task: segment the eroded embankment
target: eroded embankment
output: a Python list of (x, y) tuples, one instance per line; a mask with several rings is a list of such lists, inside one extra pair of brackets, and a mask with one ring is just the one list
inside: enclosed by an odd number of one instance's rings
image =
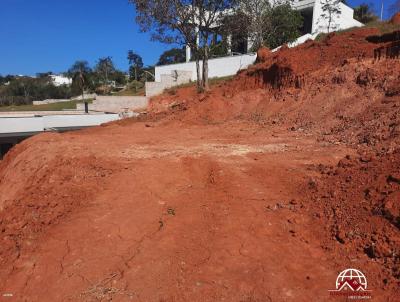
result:
[[(311, 130), (320, 134), (323, 140), (339, 140), (345, 143), (368, 145), (378, 144), (382, 141), (395, 144), (398, 136), (398, 100), (400, 93), (400, 62), (393, 54), (396, 50), (392, 46), (399, 42), (399, 32), (379, 36), (377, 29), (360, 29), (338, 35), (333, 33), (320, 42), (309, 41), (293, 49), (285, 48), (270, 54), (261, 62), (242, 72), (232, 80), (217, 85), (208, 93), (197, 95), (193, 87), (181, 89), (172, 93), (167, 93), (152, 100), (149, 112), (149, 118), (166, 117), (167, 121), (176, 120), (188, 123), (219, 123), (231, 120), (246, 120), (273, 127), (277, 125), (284, 126), (291, 130)], [(375, 57), (380, 48), (385, 50), (381, 57)]]
[(339, 35), (331, 34), (322, 42), (308, 42), (294, 49), (285, 48), (264, 58), (264, 61), (242, 72), (230, 82), (221, 85), (209, 94), (198, 97), (190, 95), (190, 90), (183, 91), (173, 96), (163, 96), (154, 100), (153, 108), (155, 112), (165, 110), (176, 113), (170, 118), (197, 123), (221, 122), (235, 119), (250, 120), (264, 127), (282, 126), (290, 131), (316, 134), (321, 142), (350, 145), (359, 155), (346, 157), (336, 165), (327, 167), (321, 166), (317, 168), (320, 178), (311, 180), (308, 187), (309, 209), (316, 218), (316, 225), (325, 225), (325, 247), (334, 251), (350, 264), (355, 255), (364, 254), (381, 265), (384, 272), (380, 276), (382, 284), (390, 284), (395, 289), (399, 284), (400, 250), (399, 213), (400, 195), (399, 172), (400, 120), (400, 31), (381, 35), (375, 29), (363, 29)]

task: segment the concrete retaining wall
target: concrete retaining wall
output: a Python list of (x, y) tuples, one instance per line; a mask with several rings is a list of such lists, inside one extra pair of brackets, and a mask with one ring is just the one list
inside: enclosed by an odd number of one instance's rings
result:
[[(125, 111), (130, 111), (139, 109), (146, 108), (148, 104), (148, 98), (144, 96), (97, 96), (93, 103), (89, 105), (89, 110), (96, 111), (112, 112), (119, 113)], [(84, 110), (84, 104), (77, 104), (77, 110)]]
[(39, 101), (33, 101), (33, 105), (41, 105), (48, 104), (59, 103), (72, 101), (69, 99), (45, 99), (47, 100)]
[[(97, 96), (98, 95), (94, 93), (92, 94), (86, 94), (85, 92), (84, 97), (84, 99), (95, 99)], [(71, 100), (76, 101), (82, 100), (82, 95), (81, 95), (79, 96), (78, 96), (71, 98)]]
[(101, 124), (119, 119), (118, 114), (87, 114), (65, 115), (59, 114), (59, 115), (27, 117), (10, 117), (0, 118), (0, 136), (22, 133), (31, 133), (42, 132), (50, 129), (79, 128), (99, 125)]
[(162, 93), (166, 89), (183, 84), (188, 83), (192, 80), (192, 71), (173, 70), (170, 74), (161, 74), (160, 76), (161, 82), (146, 82), (145, 85), (146, 96), (149, 97), (157, 95)]

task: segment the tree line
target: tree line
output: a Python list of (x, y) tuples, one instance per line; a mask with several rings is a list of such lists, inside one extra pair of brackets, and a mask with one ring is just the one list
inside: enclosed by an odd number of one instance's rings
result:
[(45, 74), (38, 74), (35, 78), (26, 76), (18, 76), (8, 75), (4, 77), (0, 75), (0, 106), (18, 105), (31, 104), (33, 101), (46, 99), (69, 98), (72, 96), (70, 87), (65, 85), (57, 87), (52, 82), (50, 78), (50, 72)]
[(48, 99), (68, 99), (74, 96), (82, 95), (85, 92), (103, 94), (108, 94), (123, 87), (128, 83), (135, 80), (139, 83), (149, 80), (149, 75), (154, 74), (153, 67), (144, 67), (143, 61), (140, 55), (136, 54), (130, 50), (127, 57), (130, 66), (128, 74), (116, 68), (114, 62), (110, 56), (97, 59), (95, 66), (91, 67), (87, 61), (81, 60), (76, 61), (67, 71), (61, 74), (64, 76), (72, 79), (72, 85), (55, 85), (51, 77), (53, 72), (39, 73), (34, 77), (10, 75), (0, 76), (0, 106), (31, 104), (34, 101)]
[[(66, 99), (87, 93), (109, 94), (127, 86), (137, 91), (143, 88), (146, 81), (154, 81), (154, 65), (145, 66), (142, 57), (137, 53), (130, 49), (127, 54), (127, 59), (129, 66), (128, 73), (122, 71), (116, 68), (111, 56), (99, 58), (93, 68), (86, 60), (79, 60), (73, 63), (69, 69), (61, 74), (72, 79), (72, 84), (55, 86), (51, 78), (53, 72), (37, 73), (35, 77), (10, 75), (0, 76), (0, 106), (31, 104), (34, 101), (48, 99)], [(181, 48), (172, 48), (161, 54), (156, 65), (161, 65), (179, 63), (185, 61), (185, 50)]]

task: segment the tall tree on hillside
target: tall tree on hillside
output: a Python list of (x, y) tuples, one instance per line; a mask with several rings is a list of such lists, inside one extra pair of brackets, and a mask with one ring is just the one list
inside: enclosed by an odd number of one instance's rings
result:
[(181, 48), (173, 48), (171, 49), (166, 51), (160, 55), (157, 65), (164, 65), (177, 63), (181, 63), (185, 62), (186, 57), (185, 56), (185, 50)]
[(337, 23), (336, 25), (335, 18), (336, 18), (342, 13), (341, 10), (340, 5), (341, 1), (339, 0), (321, 0), (321, 5), (322, 13), (319, 20), (318, 21), (322, 27), (326, 26), (328, 34), (332, 30), (336, 30), (338, 25)]
[(100, 58), (97, 63), (95, 69), (96, 73), (98, 73), (103, 80), (105, 84), (108, 84), (110, 75), (116, 71), (116, 69), (113, 62), (111, 57), (109, 55), (108, 57)]
[(140, 71), (143, 67), (144, 66), (142, 57), (138, 54), (134, 52), (131, 50), (129, 50), (128, 53), (127, 59), (128, 59), (130, 67), (129, 70), (130, 77), (135, 79), (133, 80), (137, 81), (138, 80), (140, 73)]
[(91, 71), (91, 69), (87, 61), (76, 61), (68, 71), (68, 75), (73, 78), (73, 82), (77, 83), (81, 91), (82, 95), (82, 101), (84, 98), (84, 91), (87, 86), (88, 88), (88, 76)]
[(368, 4), (364, 3), (354, 8), (354, 18), (360, 22), (363, 23), (368, 23), (377, 20), (378, 18), (374, 12), (373, 8), (373, 4)]
[(264, 45), (264, 39), (266, 27), (265, 20), (264, 16), (266, 12), (272, 8), (271, 2), (268, 0), (239, 0), (237, 5), (234, 7), (233, 14), (226, 17), (225, 21), (225, 25), (228, 25), (228, 30), (237, 36), (241, 36), (244, 35), (249, 38), (252, 44), (252, 47), (256, 50)]
[[(196, 61), (197, 79), (197, 85), (199, 90), (209, 90), (208, 71), (208, 61), (210, 53), (209, 49), (211, 41), (210, 37), (213, 28), (219, 25), (222, 20), (223, 13), (232, 8), (235, 1), (223, 0), (129, 0), (129, 2), (134, 4), (136, 9), (136, 20), (142, 31), (148, 32), (152, 32), (152, 38), (161, 42), (177, 44), (184, 46), (187, 45), (192, 49)], [(203, 63), (200, 70), (200, 59)]]
[(268, 46), (273, 49), (286, 43), (292, 42), (298, 38), (301, 34), (299, 30), (303, 24), (303, 18), (299, 11), (293, 9), (289, 1), (284, 1), (277, 5), (273, 5), (264, 15), (265, 28), (264, 33), (264, 44)]
[(233, 14), (225, 18), (223, 29), (226, 34), (231, 33), (242, 40), (248, 37), (251, 44), (251, 48), (255, 51), (262, 46), (267, 46), (270, 48), (275, 48), (285, 43), (292, 42), (301, 35), (299, 30), (303, 23), (303, 19), (299, 11), (293, 9), (291, 5), (292, 0), (278, 0), (274, 1), (264, 0), (238, 0), (238, 4), (235, 8)]

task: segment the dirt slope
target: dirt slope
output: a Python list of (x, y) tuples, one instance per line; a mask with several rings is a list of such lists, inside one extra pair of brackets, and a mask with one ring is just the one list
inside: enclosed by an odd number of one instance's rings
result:
[(308, 42), (299, 47), (267, 54), (263, 62), (240, 74), (232, 80), (213, 87), (211, 92), (199, 95), (190, 87), (172, 91), (154, 99), (146, 116), (78, 132), (39, 135), (16, 146), (0, 164), (0, 268), (0, 301), (320, 301), (341, 300), (328, 296), (339, 272), (352, 266), (366, 273), (374, 301), (399, 301), (400, 234), (399, 230), (400, 176), (399, 128), (400, 124), (400, 62), (396, 56), (398, 33), (381, 37), (373, 28), (330, 36), (322, 42)]

